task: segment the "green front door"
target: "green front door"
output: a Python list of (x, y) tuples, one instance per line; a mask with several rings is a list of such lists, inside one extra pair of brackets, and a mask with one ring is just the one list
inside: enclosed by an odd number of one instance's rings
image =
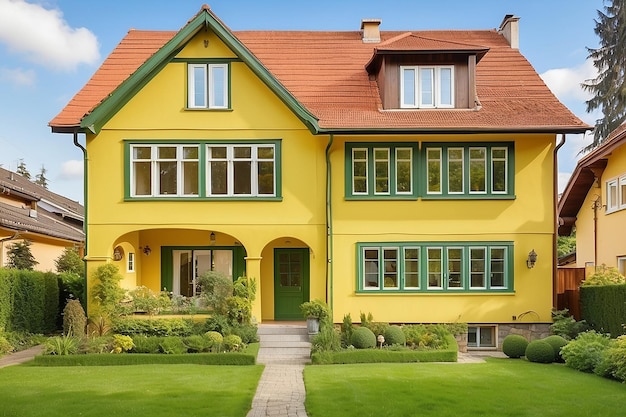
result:
[(308, 300), (309, 296), (309, 250), (306, 248), (299, 248), (295, 249), (274, 249), (274, 316), (275, 320), (304, 320), (299, 305)]

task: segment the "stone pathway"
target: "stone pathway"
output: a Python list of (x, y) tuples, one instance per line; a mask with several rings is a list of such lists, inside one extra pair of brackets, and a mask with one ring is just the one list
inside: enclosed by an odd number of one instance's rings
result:
[(0, 358), (0, 368), (23, 363), (32, 360), (36, 356), (43, 352), (44, 348), (42, 345), (40, 345), (28, 349), (4, 356)]

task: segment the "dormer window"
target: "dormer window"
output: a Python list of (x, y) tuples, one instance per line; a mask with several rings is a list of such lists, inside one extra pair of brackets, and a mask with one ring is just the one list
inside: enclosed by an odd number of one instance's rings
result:
[(401, 108), (454, 108), (454, 66), (400, 66), (401, 77), (400, 78), (400, 100)]

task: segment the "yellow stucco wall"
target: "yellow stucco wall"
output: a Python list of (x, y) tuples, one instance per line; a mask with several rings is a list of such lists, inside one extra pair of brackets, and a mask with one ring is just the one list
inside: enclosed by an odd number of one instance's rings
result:
[[(356, 322), (360, 312), (371, 312), (378, 321), (401, 322), (441, 322), (458, 320), (474, 323), (504, 323), (522, 315), (533, 322), (549, 322), (552, 303), (552, 244), (554, 233), (553, 200), (553, 163), (554, 135), (538, 135), (360, 136), (335, 136), (331, 152), (332, 178), (333, 250), (329, 264), (326, 258), (326, 176), (325, 149), (330, 139), (327, 135), (313, 136), (285, 105), (241, 62), (231, 63), (231, 111), (186, 110), (186, 65), (183, 61), (168, 64), (107, 123), (99, 134), (87, 136), (89, 193), (88, 198), (88, 275), (100, 264), (110, 261), (116, 244), (136, 254), (136, 272), (125, 272), (124, 260), (118, 262), (124, 275), (123, 287), (145, 285), (156, 291), (160, 290), (161, 246), (206, 245), (211, 231), (216, 232), (216, 245), (242, 244), (247, 253), (247, 274), (257, 279), (258, 293), (253, 313), (258, 320), (273, 320), (273, 248), (308, 247), (310, 256), (311, 298), (325, 299), (327, 294), (327, 267), (332, 278), (328, 283), (334, 309), (334, 322), (340, 322), (344, 314), (350, 313)], [(357, 141), (458, 142), (515, 142), (515, 198), (507, 200), (350, 201), (344, 200), (344, 143)], [(124, 141), (180, 140), (280, 140), (282, 145), (282, 201), (124, 201)], [(400, 242), (405, 241), (513, 241), (514, 261), (514, 292), (505, 294), (356, 294), (356, 243), (361, 242)], [(179, 53), (179, 57), (234, 57), (214, 35), (201, 33)], [(535, 269), (526, 268), (526, 256), (532, 248), (540, 255)], [(147, 244), (153, 249), (149, 257), (140, 252)], [(209, 45), (206, 49), (203, 42), (208, 35)]]
[[(626, 233), (626, 210), (607, 212), (607, 182), (626, 174), (626, 146), (622, 146), (608, 155), (607, 165), (599, 182), (600, 188), (593, 186), (589, 191), (586, 198), (577, 215), (576, 227), (577, 267), (584, 267), (594, 263), (598, 266), (603, 264), (610, 267), (617, 267), (617, 258), (626, 256), (626, 241), (623, 237)], [(602, 207), (597, 210), (597, 225), (594, 225), (594, 217), (593, 202), (600, 197)], [(594, 250), (597, 244), (597, 263)]]

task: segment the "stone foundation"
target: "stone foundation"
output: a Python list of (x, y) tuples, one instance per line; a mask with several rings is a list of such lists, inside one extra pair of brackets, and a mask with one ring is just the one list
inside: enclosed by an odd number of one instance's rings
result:
[(497, 329), (498, 333), (498, 350), (502, 350), (502, 343), (505, 337), (510, 334), (518, 334), (523, 336), (530, 341), (544, 338), (551, 335), (550, 328), (551, 323), (517, 323), (513, 324), (499, 324)]

